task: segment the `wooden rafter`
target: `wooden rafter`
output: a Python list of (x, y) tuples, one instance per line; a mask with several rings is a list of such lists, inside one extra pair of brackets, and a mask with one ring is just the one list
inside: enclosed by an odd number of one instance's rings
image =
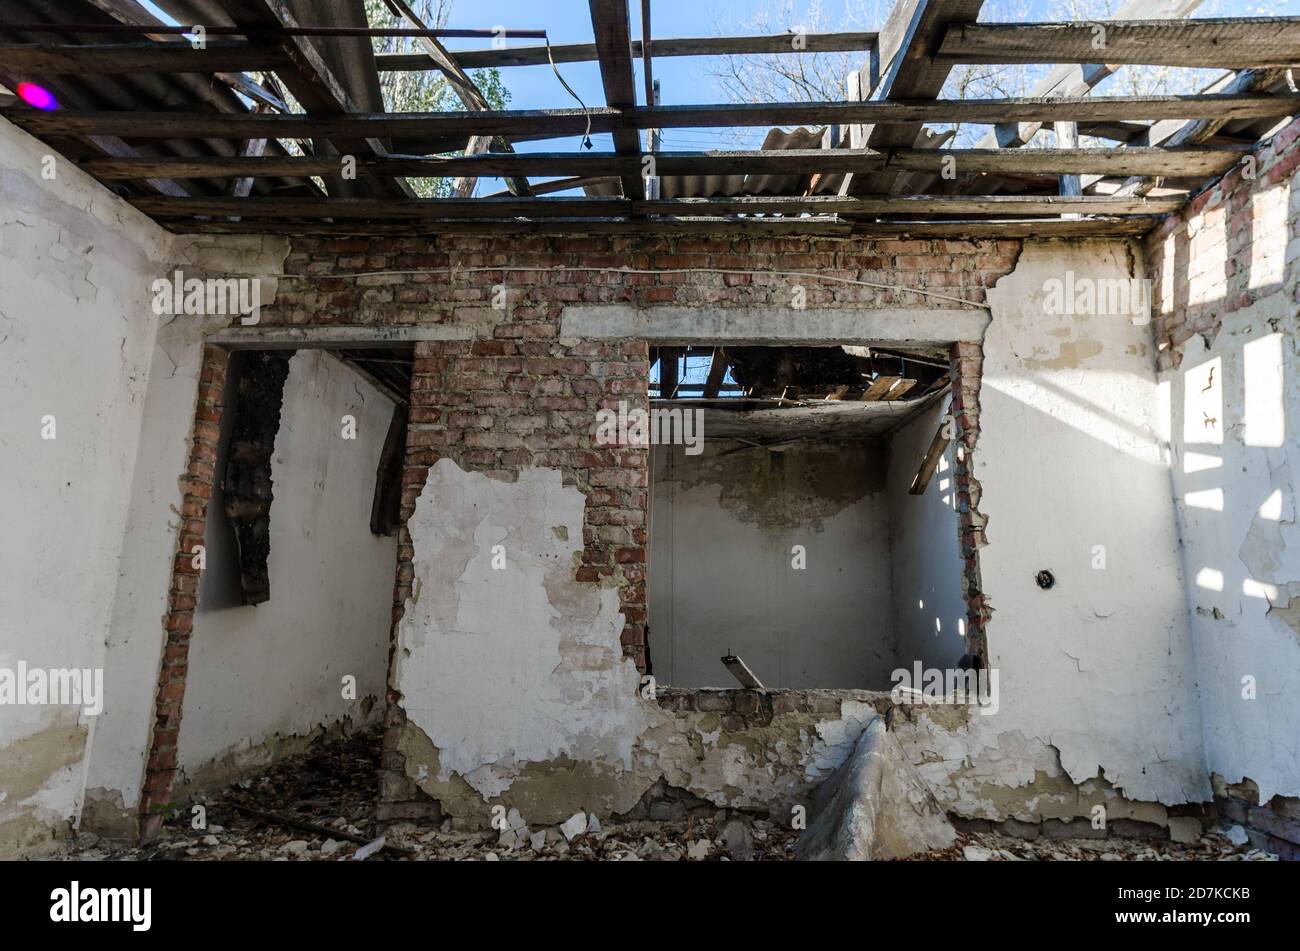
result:
[[(1206, 176), (1224, 172), (1249, 151), (1249, 146), (1176, 146), (1166, 147), (1007, 150), (983, 149), (856, 151), (844, 149), (770, 151), (666, 152), (655, 153), (660, 175), (774, 175), (863, 172), (888, 167), (912, 171), (939, 172), (950, 157), (962, 173), (1059, 174)], [(397, 156), (359, 160), (357, 166), (374, 175), (421, 177), (614, 176), (639, 173), (641, 158), (610, 153), (533, 153), (519, 154), (492, 153), (443, 157)], [(84, 170), (104, 180), (133, 180), (143, 178), (302, 177), (336, 172), (338, 160), (324, 156), (213, 157), (98, 159), (81, 163)]]
[[(656, 58), (692, 56), (843, 52), (869, 49), (876, 41), (878, 33), (870, 32), (803, 33), (798, 44), (792, 43), (793, 33), (746, 36), (676, 38), (651, 39), (650, 55)], [(549, 64), (546, 46), (522, 46), (497, 49), (458, 51), (452, 54), (463, 68), (492, 68)], [(597, 61), (598, 55), (596, 43), (552, 45), (550, 52), (555, 63)], [(380, 71), (404, 71), (426, 69), (430, 66), (419, 54), (388, 53), (375, 56)], [(633, 57), (643, 57), (643, 41), (631, 40), (631, 50)]]
[(454, 234), (564, 234), (579, 231), (584, 234), (663, 234), (668, 233), (803, 236), (999, 239), (1034, 237), (1136, 237), (1148, 233), (1160, 220), (1153, 217), (1101, 217), (1071, 220), (1062, 218), (951, 220), (848, 221), (830, 216), (811, 216), (792, 218), (701, 217), (674, 219), (602, 219), (584, 218), (522, 219), (436, 219), (393, 222), (299, 220), (291, 222), (202, 220), (162, 221), (163, 226), (180, 233), (367, 235), (418, 237)]
[[(279, 38), (280, 47), (292, 64), (276, 72), (293, 96), (307, 111), (309, 120), (356, 112), (356, 106), (308, 36), (286, 35)], [(253, 28), (298, 27), (298, 23), (284, 0), (223, 0), (223, 8), (238, 27)], [(340, 154), (369, 157), (382, 156), (387, 152), (378, 138), (365, 134), (345, 133), (327, 137)], [(358, 181), (362, 190), (399, 197), (411, 195), (410, 189), (401, 180), (381, 179), (371, 185)], [(337, 175), (326, 178), (332, 195), (349, 191), (349, 182)], [(280, 136), (267, 134), (267, 138), (308, 138), (291, 135)], [(257, 138), (256, 134), (243, 137)]]
[[(883, 30), (879, 46), (882, 76), (876, 98), (890, 100), (930, 100), (938, 97), (951, 69), (951, 64), (937, 63), (932, 56), (938, 37), (949, 25), (975, 21), (984, 0), (899, 0)], [(922, 135), (924, 127), (922, 122), (895, 124), (876, 124), (865, 132), (865, 146), (871, 148), (915, 146)], [(852, 195), (888, 191), (898, 175), (894, 172), (850, 176), (844, 183), (844, 190)]]
[[(625, 110), (635, 107), (636, 101), (629, 13), (627, 0), (588, 0), (607, 107), (617, 110)], [(636, 129), (621, 124), (612, 130), (616, 152), (626, 155), (641, 155), (640, 136)], [(644, 196), (644, 180), (638, 172), (620, 174), (620, 180), (624, 198), (640, 198)]]
[[(1078, 97), (1085, 96), (1119, 68), (1118, 64), (1090, 62), (1086, 64), (1065, 64), (1057, 66), (1031, 90), (1030, 95), (1037, 97)], [(1122, 20), (1155, 17), (1172, 20), (1191, 14), (1203, 0), (1129, 0), (1114, 15), (1113, 20)], [(1043, 122), (1001, 124), (980, 139), (976, 146), (981, 148), (1016, 148), (1028, 143), (1042, 127)]]
[(1169, 20), (1114, 20), (1073, 23), (1034, 23), (1012, 24), (969, 23), (949, 26), (935, 56), (935, 63), (1002, 64), (1070, 63), (1087, 64), (1102, 58), (1109, 64), (1121, 64), (1230, 69), (1284, 67), (1300, 63), (1300, 17), (1260, 18)]
[(33, 74), (63, 75), (155, 73), (210, 73), (287, 68), (290, 64), (289, 58), (279, 47), (234, 42), (210, 41), (205, 49), (195, 49), (183, 41), (167, 44), (153, 42), (93, 45), (0, 44), (0, 67)]
[(310, 139), (364, 136), (441, 137), (453, 141), (467, 134), (561, 136), (581, 134), (590, 116), (593, 132), (613, 132), (619, 129), (737, 127), (784, 125), (869, 123), (874, 125), (960, 122), (989, 124), (1020, 119), (1077, 122), (1180, 119), (1222, 120), (1279, 118), (1300, 112), (1300, 95), (1253, 94), (1058, 98), (1045, 100), (1022, 98), (966, 100), (722, 104), (604, 109), (509, 110), (492, 112), (335, 114), (325, 115), (180, 114), (164, 112), (107, 111), (76, 112), (66, 110), (46, 112), (11, 106), (0, 113), (33, 134), (111, 134), (148, 139), (269, 137)]
[[(433, 36), (420, 36), (417, 40), (431, 60), (442, 72), (458, 97), (467, 109), (478, 111), (490, 111), (491, 105), (473, 80)], [(467, 155), (483, 154), (491, 148), (498, 152), (512, 153), (514, 149), (508, 139), (501, 137), (471, 135), (465, 149)], [(404, 0), (384, 0), (391, 10), (403, 18), (414, 28), (423, 29), (428, 28)], [(526, 195), (531, 194), (527, 178), (519, 176), (510, 176), (506, 181), (511, 194)], [(477, 178), (471, 176), (457, 178), (454, 188), (456, 194), (465, 197), (472, 195)]]
[(544, 217), (600, 217), (641, 214), (688, 216), (726, 214), (835, 214), (1054, 215), (1068, 213), (1097, 214), (1168, 214), (1182, 206), (1182, 199), (1096, 196), (905, 196), (838, 196), (682, 198), (632, 201), (620, 198), (588, 197), (581, 198), (425, 199), (396, 200), (373, 198), (243, 198), (212, 197), (132, 199), (141, 212), (163, 216), (239, 215), (263, 218), (449, 218), (519, 216)]

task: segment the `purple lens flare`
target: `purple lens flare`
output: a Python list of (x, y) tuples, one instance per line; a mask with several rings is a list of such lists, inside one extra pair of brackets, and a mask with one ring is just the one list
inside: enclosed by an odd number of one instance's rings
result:
[(27, 82), (21, 82), (17, 84), (16, 93), (24, 102), (35, 108), (48, 111), (58, 109), (58, 102), (55, 96), (48, 90), (38, 84)]

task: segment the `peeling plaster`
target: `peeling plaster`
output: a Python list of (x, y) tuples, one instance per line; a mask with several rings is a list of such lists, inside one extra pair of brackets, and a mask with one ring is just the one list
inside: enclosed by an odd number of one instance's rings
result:
[[(1051, 775), (1041, 749), (1059, 750), (1059, 765), (1074, 786), (1102, 777), (1129, 798), (1174, 804), (1211, 798), (1196, 699), (1196, 678), (1169, 483), (1162, 395), (1147, 351), (1152, 328), (1118, 315), (1047, 315), (1042, 306), (1048, 280), (1063, 280), (1067, 271), (1094, 280), (1128, 279), (1134, 266), (1130, 241), (1027, 242), (1016, 268), (988, 292), (993, 317), (985, 337), (979, 439), (973, 458), (990, 543), (980, 550), (983, 591), (998, 609), (987, 630), (991, 665), (1001, 670), (1001, 710), (979, 729), (995, 731), (996, 741), (983, 740), (984, 747), (1021, 748), (993, 772), (1000, 786), (1022, 781), (1029, 763)], [(1059, 583), (1048, 592), (1033, 583), (1040, 569), (1051, 569)], [(1096, 545), (1105, 548), (1105, 568), (1095, 568)]]
[[(1300, 464), (1300, 321), (1289, 293), (1281, 288), (1250, 305), (1221, 314), (1218, 332), (1208, 346), (1198, 337), (1184, 343), (1181, 366), (1163, 372), (1161, 382), (1170, 389), (1173, 477), (1189, 603), (1197, 607), (1190, 620), (1195, 652), (1198, 696), (1210, 772), (1221, 775), (1228, 784), (1254, 779), (1263, 803), (1275, 795), (1300, 796), (1300, 638), (1300, 532), (1297, 528), (1295, 495)], [(1204, 401), (1211, 397), (1222, 427), (1210, 431), (1184, 422), (1204, 412)], [(1211, 392), (1204, 393), (1207, 366), (1219, 368)], [(1244, 691), (1246, 677), (1254, 678), (1254, 699)]]
[[(691, 699), (685, 710), (641, 698), (636, 668), (618, 649), (622, 624), (615, 590), (573, 580), (573, 565), (580, 548), (583, 496), (554, 470), (524, 469), (513, 483), (462, 470), (449, 458), (434, 464), (409, 524), (422, 598), (409, 601), (399, 628), (394, 679), (407, 720), (396, 740), (409, 778), (461, 826), (487, 828), (494, 804), (518, 809), (529, 823), (557, 823), (580, 809), (602, 815), (626, 813), (659, 781), (717, 806), (787, 816), (790, 805), (809, 802), (814, 788), (846, 759), (867, 723), (891, 706), (887, 694), (862, 691), (777, 691), (773, 698), (802, 698), (798, 709), (784, 708), (762, 721), (727, 711), (748, 691), (677, 691)], [(900, 741), (948, 811), (976, 818), (1084, 817), (1093, 803), (1106, 803), (1150, 821), (1160, 821), (1164, 808), (1132, 803), (1078, 751), (1088, 746), (1076, 734), (1064, 734), (1073, 759), (1068, 761), (1050, 743), (994, 717), (972, 716), (966, 707), (899, 708), (894, 722)], [(492, 568), (493, 545), (504, 545), (506, 567)]]
[[(573, 565), (581, 553), (584, 497), (577, 488), (563, 485), (559, 470), (525, 469), (512, 484), (462, 470), (446, 458), (433, 467), (408, 526), (414, 546), (414, 572), (423, 580), (421, 599), (408, 604), (399, 629), (395, 679), (410, 722), (420, 727), (440, 753), (438, 764), (424, 764), (440, 783), (457, 774), (487, 799), (500, 794), (529, 766), (566, 756), (577, 762), (598, 762), (615, 772), (631, 769), (632, 744), (649, 722), (638, 693), (639, 675), (633, 661), (623, 658), (619, 639), (624, 625), (616, 590), (574, 581)], [(504, 568), (493, 568), (494, 545), (504, 558)]]

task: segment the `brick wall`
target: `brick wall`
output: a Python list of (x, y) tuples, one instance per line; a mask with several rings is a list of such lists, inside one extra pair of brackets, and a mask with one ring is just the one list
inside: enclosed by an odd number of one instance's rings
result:
[[(1279, 290), (1278, 282), (1259, 278), (1260, 270), (1282, 272), (1284, 289), (1296, 289), (1298, 276), (1289, 245), (1300, 236), (1300, 217), (1288, 214), (1289, 189), (1272, 187), (1291, 178), (1300, 164), (1300, 149), (1294, 148), (1300, 135), (1300, 119), (1288, 124), (1251, 157), (1253, 162), (1240, 164), (1192, 201), (1179, 214), (1168, 217), (1146, 239), (1146, 251), (1153, 288), (1152, 310), (1159, 371), (1180, 366), (1187, 341), (1196, 336), (1216, 334), (1225, 315), (1242, 309)], [(1289, 229), (1285, 240), (1277, 241), (1277, 227)], [(1271, 255), (1283, 255), (1282, 260), (1265, 261)]]
[[(300, 279), (282, 280), (275, 305), (262, 311), (264, 324), (475, 324), (475, 340), (423, 342), (416, 347), (393, 615), (394, 629), (413, 590), (412, 543), (405, 526), (433, 463), (447, 457), (459, 466), (509, 480), (530, 465), (556, 468), (586, 495), (582, 564), (575, 569), (578, 580), (616, 584), (624, 616), (623, 649), (644, 670), (646, 651), (646, 548), (649, 452), (644, 448), (595, 444), (595, 417), (600, 408), (648, 407), (649, 351), (645, 341), (559, 339), (560, 315), (568, 304), (791, 306), (793, 285), (803, 286), (807, 308), (956, 306), (953, 302), (920, 297), (903, 286), (983, 303), (986, 289), (1015, 264), (1019, 241), (860, 241), (818, 238), (458, 236), (426, 238), (357, 237), (296, 239), (285, 268)], [(400, 695), (388, 696), (380, 816), (394, 818), (437, 813), (406, 776), (396, 742), (404, 721)], [(972, 448), (979, 353), (962, 352), (953, 362), (965, 375), (964, 415)], [(976, 557), (973, 545), (967, 553), (972, 645), (983, 644)], [(776, 273), (801, 272), (892, 286), (884, 289)], [(969, 510), (963, 515), (963, 538), (974, 538)], [(491, 307), (505, 285), (506, 309)]]
[(960, 535), (960, 551), (963, 561), (962, 590), (967, 606), (966, 644), (968, 653), (976, 653), (987, 662), (988, 655), (985, 629), (991, 613), (983, 592), (980, 572), (979, 549), (987, 543), (985, 532), (986, 518), (979, 512), (980, 486), (973, 474), (973, 455), (979, 436), (979, 396), (983, 362), (982, 344), (962, 341), (951, 348), (950, 375), (952, 382), (951, 412), (954, 419), (957, 445), (954, 477)]
[(163, 625), (166, 633), (155, 702), (155, 715), (140, 807), (141, 834), (151, 835), (162, 822), (162, 812), (169, 802), (177, 765), (177, 747), (188, 666), (189, 645), (197, 599), (200, 568), (195, 559), (196, 548), (204, 543), (207, 514), (213, 484), (229, 353), (219, 348), (209, 346), (204, 348), (194, 423), (190, 438), (190, 453), (185, 474), (179, 480), (181, 492), (181, 521)]

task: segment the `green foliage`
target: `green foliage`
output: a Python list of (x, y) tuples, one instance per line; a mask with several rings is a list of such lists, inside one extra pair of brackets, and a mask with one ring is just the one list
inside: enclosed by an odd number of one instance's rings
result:
[[(436, 69), (380, 73), (380, 81), (386, 110), (392, 112), (424, 112), (465, 111), (466, 107), (442, 72)], [(470, 71), (470, 76), (493, 110), (505, 109), (511, 97), (497, 68)], [(451, 0), (411, 0), (410, 5), (422, 22), (431, 28), (445, 27), (451, 7)], [(382, 0), (365, 0), (366, 13), (371, 26), (401, 28), (410, 25), (395, 16)], [(452, 180), (444, 178), (413, 178), (407, 180), (420, 197), (446, 197), (452, 195)], [(411, 37), (374, 37), (373, 42), (376, 53), (410, 53), (422, 51), (419, 40)]]

